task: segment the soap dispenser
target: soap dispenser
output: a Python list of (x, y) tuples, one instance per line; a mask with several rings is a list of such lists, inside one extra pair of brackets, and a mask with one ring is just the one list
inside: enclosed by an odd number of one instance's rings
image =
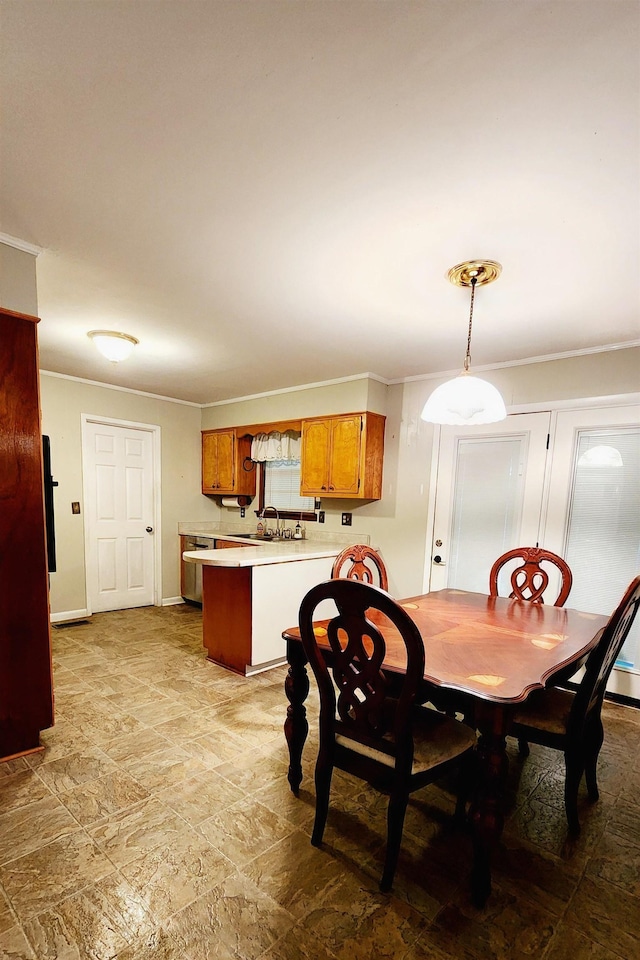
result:
[(303, 538), (302, 529), (300, 523), (298, 522), (295, 527), (294, 535), (294, 539), (301, 539)]

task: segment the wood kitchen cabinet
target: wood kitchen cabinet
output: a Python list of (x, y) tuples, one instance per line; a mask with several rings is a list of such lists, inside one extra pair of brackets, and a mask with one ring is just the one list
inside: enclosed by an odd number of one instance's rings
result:
[(256, 488), (256, 476), (255, 463), (252, 470), (245, 470), (245, 460), (250, 458), (251, 438), (246, 436), (239, 436), (235, 429), (202, 431), (202, 493), (206, 494), (255, 496)]
[(368, 412), (303, 420), (302, 426), (301, 479), (301, 495), (325, 498), (370, 499), (380, 499), (382, 495), (382, 476), (385, 416)]
[(40, 751), (40, 731), (53, 725), (53, 700), (44, 499), (37, 340), (36, 332), (37, 318), (0, 309), (0, 683), (0, 761)]

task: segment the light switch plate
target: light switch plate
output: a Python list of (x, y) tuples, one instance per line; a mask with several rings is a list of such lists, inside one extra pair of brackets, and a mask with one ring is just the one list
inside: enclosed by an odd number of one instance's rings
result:
[(342, 513), (342, 525), (348, 526), (352, 526), (352, 514), (348, 512), (344, 512), (346, 513)]

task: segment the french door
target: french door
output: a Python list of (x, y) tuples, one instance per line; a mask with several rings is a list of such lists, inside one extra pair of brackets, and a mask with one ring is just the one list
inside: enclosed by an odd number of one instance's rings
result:
[[(587, 612), (609, 614), (614, 610), (631, 580), (640, 573), (640, 427), (637, 407), (628, 406), (610, 409), (566, 411), (558, 414), (550, 466), (550, 495), (542, 534), (544, 545), (565, 558), (575, 578), (567, 605)], [(610, 691), (640, 700), (640, 624), (637, 620), (628, 636), (608, 685)]]
[(469, 428), (443, 427), (440, 432), (435, 507), (428, 587), (430, 591), (451, 587), (477, 592), (487, 592), (489, 573), (495, 559), (507, 550), (519, 545), (535, 545), (538, 540), (551, 416), (549, 412), (511, 415), (503, 423)]
[[(610, 615), (640, 567), (640, 419), (637, 405), (513, 415), (503, 422), (478, 429), (441, 427), (437, 453), (437, 479), (432, 531), (428, 543), (425, 589), (434, 590), (449, 586), (487, 593), (489, 572), (495, 559), (510, 548), (540, 545), (566, 558), (575, 579), (567, 605), (588, 612)], [(609, 690), (640, 700), (640, 624), (635, 624), (610, 680)]]

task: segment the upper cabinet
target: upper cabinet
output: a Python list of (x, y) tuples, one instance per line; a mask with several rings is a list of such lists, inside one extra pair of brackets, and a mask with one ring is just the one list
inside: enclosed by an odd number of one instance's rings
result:
[(250, 459), (251, 439), (245, 436), (239, 437), (235, 428), (219, 430), (202, 431), (202, 493), (207, 494), (256, 496), (256, 477), (255, 464), (249, 464), (253, 469), (245, 470), (245, 461)]
[(382, 495), (382, 475), (385, 417), (374, 413), (362, 413), (302, 420), (301, 495), (325, 498), (370, 499), (380, 499)]

